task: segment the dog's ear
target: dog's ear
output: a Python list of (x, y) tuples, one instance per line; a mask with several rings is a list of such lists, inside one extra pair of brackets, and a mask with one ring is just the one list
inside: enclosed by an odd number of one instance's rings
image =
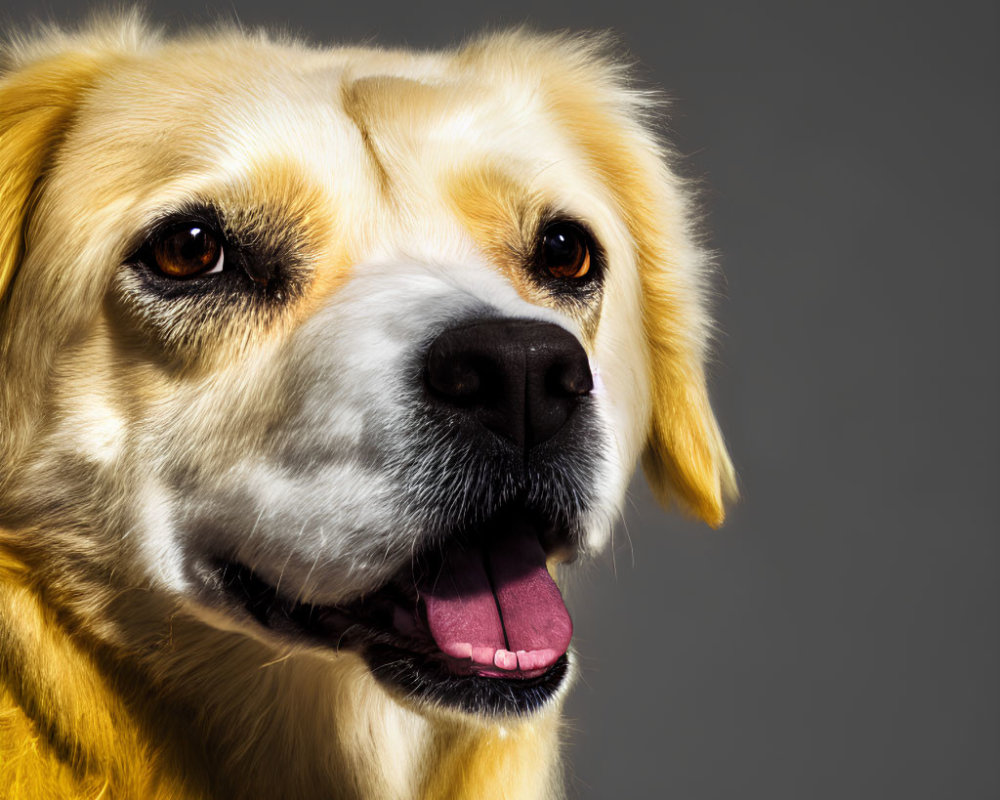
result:
[(648, 131), (632, 128), (630, 156), (634, 166), (618, 189), (636, 246), (642, 295), (642, 321), (648, 348), (648, 369), (651, 400), (650, 428), (642, 461), (647, 480), (661, 504), (678, 506), (716, 528), (725, 518), (725, 501), (736, 498), (737, 492), (734, 470), (708, 397), (705, 365), (711, 325), (707, 308), (708, 258), (693, 232), (691, 192), (668, 166), (668, 157)]
[(677, 504), (713, 527), (720, 525), (725, 517), (724, 501), (736, 497), (736, 483), (732, 465), (709, 401), (701, 348), (678, 334), (673, 325), (667, 286), (655, 266), (650, 264), (650, 274), (645, 279), (644, 320), (649, 346), (650, 379), (652, 408), (650, 430), (643, 458), (643, 466), (650, 485), (660, 502), (666, 505)]
[(37, 188), (60, 142), (70, 124), (80, 96), (93, 83), (108, 57), (98, 52), (78, 51), (49, 56), (25, 65), (12, 68), (0, 74), (0, 304), (5, 299), (24, 251), (24, 233)]
[(650, 486), (662, 505), (677, 505), (715, 528), (725, 520), (725, 501), (737, 497), (735, 473), (708, 397), (705, 364), (710, 335), (706, 295), (709, 260), (693, 234), (691, 194), (668, 167), (666, 156), (648, 133), (639, 132), (634, 153), (638, 168), (622, 188), (637, 251), (642, 292), (642, 320), (648, 346), (648, 364), (651, 399), (650, 427), (642, 462)]

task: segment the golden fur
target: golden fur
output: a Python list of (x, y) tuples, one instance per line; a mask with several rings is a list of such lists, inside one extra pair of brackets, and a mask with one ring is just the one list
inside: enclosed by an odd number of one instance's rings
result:
[[(128, 18), (73, 34), (50, 32), (8, 46), (0, 79), (0, 796), (28, 800), (55, 798), (341, 797), (348, 798), (552, 798), (561, 796), (558, 702), (527, 718), (502, 721), (414, 709), (379, 687), (358, 657), (292, 651), (199, 618), (161, 587), (174, 578), (140, 565), (169, 563), (170, 545), (130, 535), (161, 505), (146, 476), (151, 458), (196, 464), (200, 480), (261, 439), (280, 400), (255, 385), (275, 349), (341, 290), (353, 267), (389, 240), (451, 242), (453, 219), (474, 250), (529, 304), (552, 304), (519, 270), (517, 253), (546, 204), (595, 197), (593, 222), (618, 269), (609, 272), (604, 308), (567, 311), (617, 399), (613, 413), (621, 489), (638, 454), (660, 499), (717, 526), (735, 478), (706, 393), (704, 366), (710, 326), (705, 309), (705, 258), (693, 234), (689, 195), (645, 125), (648, 102), (596, 40), (518, 32), (481, 38), (454, 52), (422, 53), (351, 49), (327, 51), (225, 31), (163, 40)], [(277, 312), (249, 311), (238, 320), (143, 317), (158, 345), (108, 298), (138, 221), (189, 196), (206, 197), (252, 226), (265, 217), (296, 231), (301, 265), (312, 276), (300, 295)], [(527, 103), (552, 166), (543, 178), (511, 163), (504, 138), (464, 144), (419, 137), (468, 111), (487, 117)], [(319, 88), (341, 116), (302, 126), (303, 141), (289, 143), (262, 124), (242, 129), (236, 101), (275, 104), (321, 94), (308, 77), (335, 64), (339, 82)], [(216, 127), (225, 124), (253, 139), (243, 155), (224, 151)], [(328, 153), (349, 139), (364, 155), (349, 164)], [(146, 116), (132, 128), (130, 110), (141, 105)]]

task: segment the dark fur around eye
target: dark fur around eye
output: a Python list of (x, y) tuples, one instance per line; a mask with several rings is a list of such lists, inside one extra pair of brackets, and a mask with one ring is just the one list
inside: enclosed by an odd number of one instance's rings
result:
[[(145, 290), (165, 300), (211, 295), (216, 298), (229, 295), (242, 302), (251, 297), (280, 303), (294, 292), (296, 278), (300, 277), (302, 260), (288, 236), (269, 236), (269, 226), (256, 215), (253, 228), (240, 229), (237, 225), (229, 224), (212, 206), (200, 206), (172, 213), (148, 227), (126, 262), (136, 273)], [(214, 244), (222, 251), (222, 271), (213, 271), (214, 260), (203, 269), (196, 269), (198, 261), (216, 257), (213, 251), (205, 251)], [(163, 261), (173, 254), (180, 262), (176, 269)], [(195, 262), (189, 265), (185, 259)]]
[[(217, 341), (243, 338), (247, 330), (268, 326), (286, 314), (311, 280), (313, 267), (305, 241), (294, 221), (256, 209), (226, 219), (211, 206), (196, 206), (165, 216), (137, 235), (136, 240), (118, 272), (112, 291), (122, 322), (136, 327), (156, 349), (185, 360), (194, 354), (211, 350)], [(187, 277), (170, 277), (157, 262), (155, 248), (180, 232), (181, 259), (201, 257), (207, 245), (197, 237), (210, 235), (224, 253), (223, 268), (218, 272), (210, 268)], [(191, 232), (195, 229), (202, 231), (195, 237)]]

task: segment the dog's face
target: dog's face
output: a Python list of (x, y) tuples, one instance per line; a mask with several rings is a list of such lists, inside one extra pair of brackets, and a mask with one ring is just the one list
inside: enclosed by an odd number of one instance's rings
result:
[(701, 251), (692, 243), (686, 197), (639, 120), (642, 101), (592, 45), (575, 39), (516, 35), (492, 38), (446, 55), (349, 50), (321, 51), (224, 36), (131, 47), (68, 41), (53, 51), (22, 54), (0, 83), (0, 163), (8, 183), (0, 201), (0, 331), (4, 376), (0, 522), (34, 563), (44, 563), (52, 594), (111, 641), (136, 640), (127, 618), (84, 588), (100, 586), (103, 597), (141, 587), (143, 599), (280, 647), (306, 648), (337, 658), (361, 655), (380, 680), (414, 699), (460, 709), (527, 713), (557, 693), (565, 678), (572, 626), (549, 569), (605, 545), (639, 456), (660, 496), (717, 525), (732, 475), (706, 396), (702, 364), (706, 339)]

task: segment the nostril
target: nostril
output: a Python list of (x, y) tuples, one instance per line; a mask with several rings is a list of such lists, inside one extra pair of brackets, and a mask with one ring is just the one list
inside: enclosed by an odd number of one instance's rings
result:
[(586, 356), (581, 351), (579, 357), (560, 360), (553, 364), (546, 377), (546, 387), (551, 396), (560, 397), (578, 398), (588, 395), (593, 389), (593, 379)]
[(449, 356), (439, 350), (430, 352), (427, 363), (426, 381), (431, 390), (443, 398), (456, 401), (474, 401), (481, 393), (483, 388), (482, 365), (477, 365), (474, 359)]

